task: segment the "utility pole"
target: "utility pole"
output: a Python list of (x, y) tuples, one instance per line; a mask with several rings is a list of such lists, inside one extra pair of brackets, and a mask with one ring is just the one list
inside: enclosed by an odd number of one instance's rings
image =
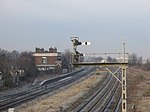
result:
[[(127, 80), (126, 75), (126, 71), (127, 67), (125, 66), (123, 66), (122, 69), (122, 112), (127, 112), (127, 83), (126, 78)], [(123, 43), (123, 63), (125, 63), (125, 43)]]

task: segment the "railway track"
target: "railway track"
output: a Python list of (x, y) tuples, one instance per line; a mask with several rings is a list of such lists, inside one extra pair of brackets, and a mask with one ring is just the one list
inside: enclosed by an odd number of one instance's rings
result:
[[(92, 94), (88, 99), (86, 99), (80, 104), (75, 108), (73, 108), (70, 110), (68, 111), (74, 112), (115, 112), (119, 107), (120, 96), (118, 99), (118, 94), (120, 94), (120, 92), (117, 92), (119, 85), (115, 78), (112, 77), (112, 76), (110, 77), (104, 81), (97, 91)], [(113, 102), (115, 99), (115, 103)], [(109, 111), (108, 110), (109, 107)], [(67, 112), (66, 110), (65, 112)], [(111, 103), (112, 102), (114, 103)]]
[(82, 71), (75, 73), (77, 74), (71, 75), (71, 74), (62, 78), (56, 79), (58, 80), (54, 79), (56, 81), (50, 81), (49, 83), (47, 82), (41, 85), (37, 86), (30, 87), (29, 89), (23, 91), (17, 92), (19, 93), (14, 93), (6, 95), (0, 97), (0, 108), (1, 112), (3, 110), (8, 110), (6, 109), (11, 108), (26, 102), (30, 100), (34, 99), (40, 96), (51, 92), (65, 86), (70, 84), (86, 76), (94, 70), (94, 68), (90, 68), (86, 69)]
[(120, 106), (121, 108), (121, 88), (120, 84), (116, 91), (114, 95), (107, 106), (107, 107), (105, 111), (106, 112), (120, 112), (121, 110)]

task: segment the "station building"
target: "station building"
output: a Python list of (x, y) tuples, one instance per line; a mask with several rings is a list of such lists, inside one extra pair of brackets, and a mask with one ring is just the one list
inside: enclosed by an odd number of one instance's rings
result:
[(42, 72), (49, 74), (61, 74), (61, 63), (62, 65), (61, 58), (61, 52), (57, 52), (57, 48), (55, 46), (54, 48), (52, 47), (50, 48), (48, 49), (50, 50), (45, 50), (42, 48), (36, 48), (34, 53), (33, 54), (34, 58), (35, 56), (35, 63), (39, 71)]

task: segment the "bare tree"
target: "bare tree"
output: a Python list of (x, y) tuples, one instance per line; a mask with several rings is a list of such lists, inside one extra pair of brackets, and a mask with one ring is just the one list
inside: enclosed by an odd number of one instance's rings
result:
[(143, 61), (142, 57), (139, 57), (137, 61), (137, 65), (138, 67), (142, 67), (143, 63)]
[(145, 64), (143, 64), (143, 69), (149, 71), (150, 71), (150, 60), (148, 59), (147, 59)]
[(25, 71), (25, 76), (27, 77), (31, 77), (37, 75), (37, 70), (38, 72), (36, 65), (35, 64), (35, 60), (32, 54), (33, 53), (27, 52), (22, 52), (18, 58), (18, 61), (17, 61), (19, 69), (21, 69)]
[(20, 55), (18, 51), (14, 50), (11, 52), (11, 63), (12, 69), (15, 69), (13, 70), (17, 69), (18, 66), (17, 61), (19, 57), (19, 55)]
[(62, 59), (62, 69), (67, 69), (69, 73), (69, 68), (71, 64), (72, 59), (72, 55), (69, 49), (68, 49), (66, 50), (65, 50), (64, 54), (63, 52), (61, 59), (62, 57), (61, 61)]
[(3, 86), (12, 86), (13, 84), (13, 79), (15, 79), (15, 77), (16, 71), (20, 69), (20, 70), (24, 70), (25, 74), (24, 73), (25, 77), (25, 78), (32, 77), (32, 76), (36, 76), (38, 73), (37, 67), (36, 67), (34, 58), (32, 54), (33, 53), (27, 52), (22, 52), (20, 55), (19, 52), (15, 50), (11, 52), (5, 51), (7, 50), (0, 49), (0, 71), (2, 75), (2, 79), (3, 79), (5, 83), (4, 83), (5, 85)]
[(129, 60), (128, 61), (130, 66), (137, 66), (137, 62), (138, 58), (136, 54), (134, 53), (130, 55), (129, 56)]
[(8, 51), (0, 49), (0, 70), (5, 78), (6, 77), (9, 75), (10, 75), (10, 66), (11, 68), (10, 64), (11, 65), (10, 61), (11, 63), (10, 58), (10, 53)]
[(107, 58), (107, 62), (117, 62), (116, 58), (113, 58), (109, 56)]
[(11, 68), (11, 56), (9, 52), (5, 50), (0, 49), (0, 71), (2, 74), (2, 78), (5, 82), (5, 86), (11, 86), (12, 84), (11, 76), (10, 72)]

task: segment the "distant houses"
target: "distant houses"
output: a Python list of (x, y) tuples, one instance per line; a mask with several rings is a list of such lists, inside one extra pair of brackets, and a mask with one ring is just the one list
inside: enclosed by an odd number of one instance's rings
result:
[(33, 52), (33, 55), (35, 59), (35, 63), (39, 71), (44, 73), (51, 74), (60, 74), (61, 72), (61, 68), (62, 70), (61, 65), (62, 63), (61, 58), (61, 52), (58, 52), (56, 47), (53, 48), (54, 47), (49, 48), (48, 50), (44, 50), (44, 48), (35, 48), (35, 52)]

